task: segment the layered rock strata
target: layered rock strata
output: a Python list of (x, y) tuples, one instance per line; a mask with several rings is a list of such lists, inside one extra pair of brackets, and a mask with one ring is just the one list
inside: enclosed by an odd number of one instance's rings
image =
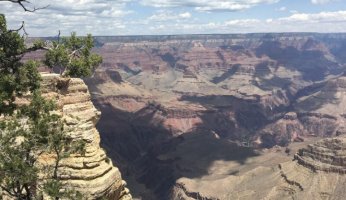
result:
[[(83, 140), (87, 143), (85, 148), (86, 152), (84, 156), (72, 156), (68, 159), (62, 160), (59, 170), (60, 176), (66, 186), (82, 193), (86, 199), (91, 199), (106, 198), (112, 200), (128, 200), (132, 199), (128, 189), (125, 187), (126, 183), (122, 178), (118, 168), (113, 165), (111, 160), (107, 156), (104, 151), (100, 146), (100, 136), (95, 126), (100, 116), (100, 112), (96, 109), (90, 99), (90, 95), (87, 87), (82, 80), (77, 78), (65, 79), (61, 78), (57, 75), (53, 74), (42, 74), (43, 81), (42, 84), (43, 95), (48, 98), (55, 99), (58, 105), (58, 109), (61, 113), (65, 122), (65, 127), (68, 135), (75, 140)], [(39, 161), (43, 164), (51, 162), (49, 158), (43, 158)]]
[(265, 127), (260, 132), (260, 139), (257, 141), (260, 141), (260, 145), (263, 147), (272, 147), (278, 144), (282, 146), (286, 146), (288, 143), (296, 141), (304, 141), (303, 136), (307, 135), (303, 125), (301, 123), (297, 118), (297, 114), (293, 112), (288, 112), (290, 113), (285, 114), (283, 118), (279, 120), (274, 123), (270, 124)]
[(308, 148), (302, 149), (295, 155), (295, 159), (297, 160), (299, 164), (303, 165), (315, 171), (319, 170), (320, 171), (331, 172), (343, 174), (346, 174), (346, 138), (334, 138), (330, 139), (326, 139), (321, 141), (314, 144), (308, 145)]
[[(267, 152), (266, 155), (262, 155), (255, 159), (257, 167), (242, 172), (242, 169), (237, 173), (224, 176), (217, 176), (210, 174), (203, 177), (193, 178), (179, 178), (172, 191), (172, 199), (182, 199), (186, 200), (201, 199), (210, 199), (214, 200), (219, 199), (240, 199), (244, 200), (259, 199), (273, 200), (282, 199), (298, 199), (296, 200), (311, 199), (321, 200), (330, 199), (343, 199), (346, 195), (345, 187), (346, 185), (346, 178), (345, 174), (346, 166), (345, 158), (346, 142), (346, 138), (334, 138), (330, 139), (324, 139), (299, 150), (294, 156), (294, 160), (284, 161), (283, 155), (278, 152)], [(275, 165), (274, 158), (283, 161), (279, 164)]]
[(346, 145), (346, 138), (342, 137), (340, 138), (334, 138), (324, 139), (316, 143), (308, 145), (306, 148), (300, 149), (294, 157), (294, 161), (286, 162), (279, 165), (280, 173), (283, 178), (287, 188), (290, 188), (290, 195), (287, 189), (285, 195), (283, 191), (277, 193), (276, 197), (283, 196), (288, 198), (293, 197), (297, 199), (343, 199), (346, 194), (344, 188), (346, 185), (346, 179), (345, 175), (346, 169), (345, 155)]

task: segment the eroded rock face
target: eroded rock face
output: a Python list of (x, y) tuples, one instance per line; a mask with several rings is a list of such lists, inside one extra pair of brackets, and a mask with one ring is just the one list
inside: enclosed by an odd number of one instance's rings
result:
[(330, 139), (326, 139), (314, 144), (308, 145), (308, 147), (300, 150), (295, 156), (295, 158), (298, 162), (298, 163), (311, 169), (315, 171), (319, 170), (320, 171), (330, 172), (344, 174), (346, 173), (346, 138), (334, 138)]
[[(53, 74), (42, 74), (43, 81), (42, 84), (43, 95), (56, 100), (60, 111), (63, 117), (66, 122), (65, 127), (68, 135), (75, 140), (84, 140), (86, 143), (86, 152), (85, 156), (73, 156), (67, 159), (62, 160), (59, 170), (61, 178), (68, 187), (80, 192), (88, 199), (96, 199), (104, 197), (113, 200), (128, 200), (132, 199), (128, 189), (125, 187), (126, 183), (122, 178), (118, 168), (114, 166), (112, 162), (107, 156), (104, 151), (100, 146), (100, 136), (95, 126), (99, 119), (100, 113), (94, 106), (90, 99), (90, 95), (87, 87), (81, 79), (75, 78), (67, 79), (61, 78), (57, 75)], [(51, 161), (48, 156), (40, 160), (41, 164), (49, 164)]]
[[(259, 160), (265, 159), (267, 163), (256, 163), (261, 165), (242, 173), (241, 171), (236, 174), (231, 174), (227, 176), (221, 176), (221, 173), (218, 178), (210, 178), (214, 175), (209, 175), (195, 179), (187, 178), (179, 178), (172, 191), (172, 199), (182, 199), (186, 200), (199, 199), (210, 199), (214, 200), (219, 199), (239, 199), (243, 200), (260, 199), (268, 199), (272, 200), (283, 199), (316, 199), (320, 200), (327, 199), (343, 199), (346, 194), (344, 188), (346, 185), (346, 178), (345, 174), (346, 164), (345, 160), (346, 138), (342, 137), (340, 138), (324, 139), (301, 149), (295, 155), (293, 160), (288, 161), (274, 165), (270, 164), (266, 166), (271, 161), (265, 157), (270, 157), (273, 152), (267, 152), (266, 155), (261, 155)], [(278, 158), (282, 154), (277, 152), (274, 157)], [(228, 187), (221, 187), (226, 184)]]
[(287, 146), (287, 145), (292, 142), (305, 140), (303, 139), (307, 134), (305, 128), (299, 120), (296, 113), (292, 112), (288, 112), (290, 113), (285, 114), (283, 118), (279, 120), (274, 123), (272, 123), (263, 128), (259, 133), (260, 134), (259, 139), (260, 143), (255, 145), (258, 145), (266, 148), (270, 148), (276, 145)]
[[(324, 139), (299, 150), (295, 155), (293, 161), (280, 164), (279, 166), (281, 175), (285, 181), (291, 188), (291, 194), (286, 194), (287, 198), (290, 196), (294, 196), (299, 199), (309, 198), (318, 199), (341, 199), (345, 197), (346, 193), (344, 189), (342, 189), (346, 184), (346, 179), (345, 175), (346, 169), (345, 155), (346, 141), (345, 137)], [(278, 197), (280, 193), (276, 195)]]

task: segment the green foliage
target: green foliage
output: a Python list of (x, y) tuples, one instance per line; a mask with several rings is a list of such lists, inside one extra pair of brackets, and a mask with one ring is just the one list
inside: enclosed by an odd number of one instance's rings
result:
[[(32, 199), (37, 196), (34, 189), (41, 187), (49, 195), (55, 199), (70, 197), (70, 199), (79, 199), (80, 194), (72, 190), (68, 190), (64, 189), (64, 185), (60, 182), (59, 167), (61, 160), (69, 157), (73, 154), (84, 154), (85, 142), (81, 141), (74, 141), (65, 134), (64, 129), (64, 124), (60, 116), (54, 113), (56, 106), (53, 101), (44, 100), (39, 91), (34, 91), (29, 105), (22, 106), (12, 117), (8, 117), (0, 123), (0, 185), (1, 189), (11, 196), (20, 199)], [(36, 164), (38, 157), (43, 154), (49, 154), (54, 156), (54, 164), (47, 170), (41, 185), (37, 185), (38, 181), (38, 169)]]
[(21, 199), (32, 199), (34, 189), (35, 189), (38, 176), (38, 170), (35, 164), (39, 155), (46, 151), (47, 139), (60, 130), (59, 116), (51, 113), (54, 108), (53, 102), (44, 100), (41, 96), (39, 92), (35, 91), (31, 99), (31, 103), (18, 110), (12, 117), (9, 117), (1, 122), (0, 131), (0, 187), (11, 196)]
[(81, 200), (83, 199), (83, 195), (79, 192), (74, 190), (67, 190), (63, 188), (63, 184), (60, 181), (52, 179), (52, 180), (46, 182), (46, 183), (44, 186), (44, 192), (50, 197), (54, 199), (62, 199), (60, 198), (66, 199)]
[(73, 190), (66, 189), (60, 181), (59, 170), (59, 165), (62, 160), (68, 158), (73, 154), (79, 154), (84, 155), (85, 151), (85, 141), (74, 141), (65, 134), (64, 129), (64, 124), (60, 116), (52, 113), (56, 108), (54, 102), (45, 100), (38, 92), (35, 92), (30, 105), (23, 108), (22, 112), (32, 120), (32, 129), (35, 134), (38, 134), (39, 139), (37, 141), (36, 147), (42, 148), (42, 152), (53, 155), (55, 158), (53, 166), (48, 167), (47, 173), (42, 187), (46, 194), (55, 199), (65, 198), (70, 199), (81, 199), (81, 194)]
[(45, 56), (45, 63), (48, 67), (53, 68), (58, 68), (61, 74), (65, 76), (72, 77), (85, 77), (90, 76), (95, 68), (102, 62), (102, 58), (98, 55), (91, 52), (91, 50), (94, 46), (93, 38), (90, 34), (85, 37), (77, 37), (75, 32), (73, 32), (70, 37), (66, 37), (52, 42), (52, 47), (48, 51)]
[[(59, 169), (60, 162), (64, 159), (69, 157), (73, 154), (84, 154), (85, 144), (83, 141), (74, 141), (65, 134), (64, 127), (64, 123), (60, 116), (54, 112), (57, 108), (54, 102), (43, 98), (40, 92), (40, 84), (41, 78), (38, 71), (38, 63), (34, 61), (29, 61), (25, 63), (21, 62), (22, 58), (26, 52), (42, 48), (46, 45), (41, 41), (35, 42), (31, 48), (27, 48), (24, 42), (24, 38), (19, 35), (17, 31), (8, 30), (4, 15), (0, 15), (0, 189), (14, 199), (36, 199), (42, 196), (43, 191), (52, 198), (57, 199), (63, 198), (72, 199), (82, 199), (82, 195), (74, 190), (67, 190), (60, 180)], [(99, 57), (89, 52), (92, 47), (92, 40), (91, 36), (84, 39), (78, 38), (74, 36), (61, 43), (54, 44), (57, 48), (47, 53), (49, 59), (52, 65), (58, 64), (62, 66), (72, 66), (73, 71), (67, 69), (64, 74), (68, 76), (82, 76), (90, 74), (92, 68), (101, 62)], [(54, 163), (43, 177), (37, 175), (44, 173), (37, 165), (38, 158), (44, 154), (53, 155)], [(18, 107), (15, 103), (16, 97), (28, 98), (26, 94), (30, 95), (29, 104)], [(72, 56), (68, 54), (71, 50), (78, 48)], [(79, 69), (82, 64), (85, 69)], [(50, 57), (48, 53), (52, 53)]]
[(21, 126), (19, 121), (16, 118), (4, 124), (3, 123), (3, 128), (5, 124), (6, 129), (2, 129), (0, 137), (0, 178), (1, 186), (2, 190), (7, 192), (11, 196), (15, 197), (18, 199), (25, 199), (28, 194), (30, 196), (31, 189), (34, 185), (37, 179), (37, 169), (34, 165), (36, 159), (32, 152), (31, 145), (28, 138), (25, 138), (26, 132)]
[(14, 111), (15, 107), (14, 103), (15, 99), (15, 96), (20, 96), (28, 91), (33, 91), (39, 88), (39, 83), (40, 79), (37, 67), (38, 66), (37, 62), (29, 62), (25, 64), (20, 61), (27, 49), (25, 45), (23, 37), (20, 36), (17, 31), (12, 31), (7, 29), (6, 22), (4, 15), (0, 14), (0, 114), (10, 114)]

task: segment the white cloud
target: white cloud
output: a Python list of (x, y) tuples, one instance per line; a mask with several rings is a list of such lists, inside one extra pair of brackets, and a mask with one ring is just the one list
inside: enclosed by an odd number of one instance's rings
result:
[(161, 10), (154, 14), (147, 19), (150, 21), (154, 21), (159, 22), (173, 20), (185, 20), (191, 18), (192, 14), (188, 12), (184, 12), (177, 14), (173, 13), (172, 11), (166, 10)]
[(334, 12), (322, 12), (313, 14), (303, 13), (297, 13), (285, 18), (280, 18), (279, 21), (286, 22), (295, 22), (314, 23), (336, 23), (340, 22), (342, 23), (346, 22), (346, 11), (338, 11)]
[(335, 0), (312, 0), (310, 1), (314, 4), (324, 4), (329, 3)]
[(192, 16), (191, 13), (187, 12), (179, 14), (179, 17), (186, 19), (191, 17)]
[(286, 11), (287, 9), (287, 8), (283, 6), (284, 7), (281, 7), (275, 10), (280, 11)]
[[(151, 6), (162, 7), (168, 7), (160, 10), (155, 10), (151, 13), (145, 14), (128, 10), (129, 5), (137, 4), (133, 7), (140, 7), (137, 0), (31, 0), (37, 6), (51, 5), (47, 9), (41, 10), (34, 13), (23, 12), (17, 5), (6, 2), (0, 2), (0, 13), (5, 13), (11, 28), (18, 28), (22, 21), (26, 21), (26, 29), (30, 36), (55, 36), (60, 29), (65, 36), (76, 30), (78, 34), (83, 35), (90, 32), (94, 35), (118, 35), (165, 34), (232, 33), (265, 32), (346, 32), (346, 11), (311, 13), (302, 13), (295, 11), (289, 11), (290, 15), (286, 17), (278, 18), (271, 18), (259, 20), (255, 18), (245, 19), (229, 19), (213, 17), (207, 18), (212, 14), (208, 13), (197, 13), (191, 9), (187, 8), (167, 8), (170, 7), (190, 7), (200, 10), (209, 10), (216, 11), (221, 9), (228, 11), (232, 10), (228, 5), (242, 5), (236, 9), (242, 9), (264, 3), (273, 3), (279, 0), (251, 0), (247, 1), (243, 0), (188, 0), (184, 1), (180, 0), (142, 0), (142, 2), (152, 2)], [(279, 10), (288, 10), (285, 8), (279, 8)]]
[(106, 33), (110, 35), (125, 33), (125, 26), (122, 19), (125, 16), (131, 13), (132, 11), (125, 10), (126, 0), (114, 0), (116, 1), (100, 0), (32, 0), (31, 4), (27, 4), (28, 8), (33, 8), (32, 5), (36, 7), (43, 7), (49, 5), (47, 8), (33, 12), (35, 13), (24, 12), (22, 8), (15, 4), (7, 2), (0, 2), (0, 13), (4, 13), (7, 18), (8, 24), (14, 28), (22, 21), (26, 21), (26, 30), (32, 36), (55, 36), (60, 29), (63, 35), (69, 35), (71, 31), (75, 31), (79, 34), (84, 35), (87, 33), (92, 33), (95, 35), (103, 35)]
[(275, 3), (279, 1), (280, 0), (143, 0), (140, 2), (144, 5), (163, 8), (174, 7), (192, 7), (199, 11), (236, 11), (248, 9), (254, 6), (265, 3), (269, 4), (270, 3)]
[(183, 34), (200, 33), (210, 34), (215, 33), (241, 33), (264, 32), (346, 32), (346, 11), (339, 11), (335, 12), (324, 12), (311, 14), (307, 13), (300, 13), (289, 15), (291, 16), (275, 19), (269, 18), (264, 20), (252, 19), (245, 19), (231, 20), (223, 22), (215, 22), (201, 23), (193, 22), (184, 24), (180, 23), (164, 24), (164, 27), (160, 24), (151, 26), (150, 31), (159, 34), (170, 34), (173, 32), (178, 32)]
[(244, 26), (242, 27), (250, 26), (254, 24), (261, 23), (261, 21), (257, 19), (244, 19), (240, 20), (234, 20), (226, 21), (224, 24), (227, 26)]

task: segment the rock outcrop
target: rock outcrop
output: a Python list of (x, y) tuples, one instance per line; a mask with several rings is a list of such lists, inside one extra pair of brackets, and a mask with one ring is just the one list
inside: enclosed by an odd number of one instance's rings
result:
[(283, 118), (279, 120), (274, 123), (272, 123), (263, 128), (259, 133), (259, 144), (255, 144), (260, 146), (262, 147), (269, 148), (270, 148), (276, 145), (286, 146), (287, 145), (291, 142), (304, 141), (303, 136), (304, 138), (307, 134), (305, 128), (299, 120), (296, 113), (292, 112), (290, 112), (285, 114)]
[[(293, 161), (283, 163), (279, 165), (281, 175), (291, 191), (291, 194), (286, 193), (285, 195), (288, 199), (289, 196), (299, 199), (343, 199), (346, 194), (345, 190), (343, 189), (346, 185), (346, 175), (345, 177), (346, 167), (345, 157), (346, 153), (346, 138), (342, 137), (336, 138), (324, 139), (299, 150), (295, 155)], [(285, 194), (281, 192), (282, 197)]]
[[(77, 191), (81, 192), (86, 199), (93, 199), (104, 198), (112, 200), (128, 200), (132, 199), (128, 189), (125, 187), (126, 183), (122, 178), (118, 168), (114, 166), (112, 162), (107, 156), (105, 152), (100, 146), (100, 136), (95, 126), (98, 121), (101, 113), (96, 109), (91, 101), (89, 92), (87, 87), (84, 83), (82, 79), (74, 78), (69, 79), (61, 78), (57, 75), (53, 74), (42, 74), (43, 81), (42, 84), (43, 95), (48, 98), (55, 99), (58, 105), (58, 111), (61, 112), (62, 116), (65, 121), (65, 127), (68, 135), (75, 140), (84, 140), (86, 143), (86, 152), (84, 156), (72, 156), (62, 161), (59, 167), (59, 174), (66, 186)], [(49, 164), (50, 160), (47, 157), (40, 160), (41, 164)]]
[[(344, 199), (346, 193), (345, 189), (346, 183), (345, 169), (346, 169), (345, 155), (346, 149), (346, 138), (333, 138), (331, 139), (324, 139), (315, 143), (310, 144), (306, 147), (299, 150), (294, 156), (294, 160), (283, 162), (276, 165), (268, 158), (275, 154), (275, 159), (279, 158), (283, 155), (278, 152), (267, 152), (266, 155), (261, 155), (258, 159), (257, 164), (260, 165), (244, 172), (241, 170), (236, 174), (231, 174), (227, 176), (216, 176), (211, 174), (196, 179), (186, 178), (179, 178), (172, 191), (172, 199), (182, 199), (186, 200), (201, 199), (221, 200), (226, 199), (239, 199), (243, 200), (260, 199), (272, 200), (283, 199), (299, 199), (297, 200), (310, 199), (322, 200), (329, 199)], [(263, 158), (267, 162), (259, 163)]]
[(308, 145), (308, 147), (301, 150), (294, 156), (298, 163), (314, 171), (321, 171), (333, 173), (346, 174), (346, 138), (333, 138), (329, 139), (325, 139), (321, 141), (314, 144)]

